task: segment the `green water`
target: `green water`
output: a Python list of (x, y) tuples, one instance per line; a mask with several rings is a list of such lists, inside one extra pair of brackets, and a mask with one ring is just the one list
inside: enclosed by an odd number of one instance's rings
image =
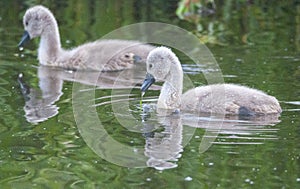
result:
[[(300, 182), (300, 55), (300, 4), (292, 1), (249, 4), (243, 1), (228, 1), (224, 3), (216, 1), (217, 13), (210, 17), (202, 18), (203, 35), (209, 42), (207, 46), (214, 56), (222, 72), (225, 82), (241, 84), (262, 90), (278, 98), (283, 110), (278, 122), (271, 120), (239, 121), (235, 119), (229, 123), (225, 123), (223, 129), (218, 128), (217, 117), (212, 123), (209, 117), (201, 116), (199, 121), (195, 116), (181, 114), (182, 120), (178, 115), (166, 116), (157, 116), (154, 112), (142, 114), (140, 108), (140, 92), (138, 88), (121, 90), (99, 89), (94, 86), (72, 81), (73, 72), (38, 67), (37, 52), (38, 40), (32, 40), (21, 53), (16, 47), (23, 32), (22, 17), (26, 9), (40, 1), (6, 1), (0, 0), (0, 170), (0, 188), (299, 188)], [(118, 28), (130, 24), (147, 21), (168, 23), (179, 26), (189, 31), (195, 31), (196, 25), (183, 20), (179, 20), (175, 14), (177, 1), (138, 1), (105, 0), (101, 1), (42, 1), (44, 5), (50, 8), (58, 19), (63, 47), (72, 47), (88, 41), (93, 41)], [(202, 73), (215, 71), (205, 67), (194, 67), (190, 60), (178, 52), (185, 72), (194, 85), (203, 85), (207, 83)], [(30, 105), (23, 96), (18, 81), (19, 72), (24, 74), (24, 81), (37, 95), (37, 100), (45, 107), (26, 116), (26, 110)], [(172, 161), (164, 161), (170, 168), (152, 167), (149, 160), (162, 152), (168, 152), (174, 157)], [(159, 91), (150, 89), (143, 98), (143, 104), (154, 104)], [(39, 85), (45, 78), (50, 80), (49, 97), (41, 97)], [(203, 153), (199, 153), (199, 145), (205, 139), (212, 139), (209, 148)], [(155, 140), (172, 142), (151, 150)], [(201, 124), (200, 128), (190, 127), (194, 120)], [(43, 120), (37, 120), (34, 115), (46, 114)], [(89, 73), (92, 83), (98, 74), (93, 75)], [(211, 130), (206, 129), (207, 123), (211, 123)], [(113, 73), (110, 77), (117, 77), (119, 73)], [(142, 79), (144, 75), (139, 75), (137, 79)]]

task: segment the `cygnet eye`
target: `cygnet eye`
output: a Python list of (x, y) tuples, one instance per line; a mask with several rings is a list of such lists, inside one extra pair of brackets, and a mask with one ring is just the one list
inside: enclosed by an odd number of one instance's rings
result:
[(125, 54), (125, 58), (129, 58), (131, 57), (127, 54)]
[(28, 26), (28, 21), (26, 21), (25, 24), (25, 26)]
[(153, 64), (149, 64), (149, 65), (150, 70), (153, 66)]

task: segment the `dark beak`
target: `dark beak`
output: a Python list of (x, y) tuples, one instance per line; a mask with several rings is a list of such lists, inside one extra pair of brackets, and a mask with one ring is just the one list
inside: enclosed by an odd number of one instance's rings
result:
[(26, 31), (25, 31), (22, 37), (20, 43), (19, 41), (18, 47), (23, 47), (23, 46), (26, 42), (30, 40), (30, 36), (28, 32)]
[(150, 86), (155, 82), (155, 79), (151, 74), (147, 73), (143, 83), (141, 87), (141, 91), (143, 92), (147, 91)]
[(133, 58), (134, 59), (134, 63), (141, 63), (142, 62), (142, 58), (140, 56), (136, 55), (134, 55)]

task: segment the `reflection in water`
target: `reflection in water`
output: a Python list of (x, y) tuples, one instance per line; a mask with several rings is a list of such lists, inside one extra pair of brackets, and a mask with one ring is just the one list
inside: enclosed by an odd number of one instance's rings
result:
[[(159, 111), (156, 116), (153, 110), (148, 105), (144, 105), (143, 124), (149, 127), (149, 122), (154, 124), (153, 118), (157, 119), (156, 125), (152, 125), (152, 128), (157, 128), (157, 124), (163, 126), (164, 130), (161, 132), (151, 132), (151, 135), (146, 135), (145, 155), (149, 158), (146, 165), (161, 170), (177, 167), (176, 161), (181, 157), (181, 153), (183, 149), (182, 139), (184, 135), (194, 135), (194, 129), (189, 132), (184, 131), (193, 128), (205, 129), (206, 133), (202, 136), (202, 140), (199, 146), (199, 153), (203, 153), (212, 145), (252, 145), (263, 144), (265, 140), (277, 140), (277, 130), (270, 127), (280, 122), (278, 119), (279, 114), (277, 115), (257, 117), (248, 117), (228, 116), (224, 119), (219, 119), (218, 115), (198, 114), (199, 115), (182, 112), (178, 113), (167, 113)], [(211, 144), (202, 144), (208, 142)]]
[(58, 108), (55, 104), (59, 99), (63, 93), (62, 91), (63, 81), (69, 81), (83, 83), (91, 86), (90, 90), (94, 90), (95, 87), (102, 89), (125, 88), (134, 88), (136, 84), (141, 83), (145, 74), (145, 70), (143, 65), (137, 65), (134, 69), (117, 72), (95, 72), (73, 71), (67, 70), (60, 68), (44, 66), (39, 66), (38, 69), (39, 89), (35, 89), (29, 86), (26, 82), (26, 75), (24, 78), (23, 74), (19, 74), (18, 82), (19, 82), (22, 93), (25, 99), (25, 107), (24, 105), (25, 116), (28, 122), (36, 124), (37, 123), (42, 122), (58, 114)]
[(24, 80), (23, 74), (19, 74), (18, 81), (20, 85), (22, 92), (25, 99), (25, 107), (24, 105), (25, 116), (28, 122), (35, 124), (46, 120), (58, 114), (58, 107), (54, 103), (59, 99), (62, 94), (62, 87), (63, 81), (58, 78), (52, 76), (44, 75), (39, 75), (39, 84), (40, 90), (29, 87)]
[[(153, 167), (160, 170), (173, 168), (177, 166), (176, 162), (181, 156), (182, 149), (188, 142), (193, 135), (195, 128), (187, 128), (185, 133), (183, 132), (180, 115), (159, 116), (147, 114), (142, 114), (141, 120), (141, 111), (135, 111), (125, 104), (129, 101), (135, 108), (140, 103), (135, 103), (139, 99), (133, 99), (128, 93), (127, 98), (120, 95), (112, 96), (115, 98), (102, 98), (110, 101), (106, 103), (102, 103), (96, 107), (93, 100), (94, 96), (88, 91), (84, 89), (88, 86), (77, 83), (73, 88), (73, 107), (74, 115), (80, 134), (88, 146), (99, 156), (109, 162), (120, 166), (129, 167)], [(145, 142), (137, 143), (131, 143), (121, 142), (117, 139), (128, 139), (131, 141), (135, 141), (132, 136), (145, 139)], [(111, 114), (106, 114), (108, 106), (113, 105), (115, 102), (119, 108)], [(134, 135), (129, 137), (119, 136), (116, 130), (121, 129), (121, 133), (127, 132), (123, 128)], [(119, 124), (115, 128), (111, 121), (116, 119)], [(108, 131), (113, 128), (113, 133)]]
[[(158, 119), (164, 130), (161, 132), (151, 132), (151, 134), (148, 133), (146, 136), (145, 153), (146, 156), (149, 157), (147, 164), (148, 167), (153, 167), (159, 170), (169, 169), (177, 167), (176, 161), (181, 157), (181, 152), (183, 151), (182, 140), (182, 130), (183, 130), (181, 122), (180, 115), (178, 114), (173, 114), (166, 116), (159, 116)], [(144, 119), (143, 123), (147, 123)]]

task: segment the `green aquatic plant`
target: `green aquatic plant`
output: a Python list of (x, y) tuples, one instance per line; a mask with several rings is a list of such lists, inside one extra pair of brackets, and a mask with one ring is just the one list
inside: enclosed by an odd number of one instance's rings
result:
[(176, 11), (176, 15), (181, 19), (183, 19), (191, 21), (197, 21), (199, 20), (201, 16), (207, 16), (215, 13), (215, 9), (216, 7), (214, 1), (215, 0), (181, 0), (178, 5), (178, 7)]
[(223, 31), (224, 28), (221, 22), (214, 20), (208, 22), (204, 21), (206, 17), (213, 15), (216, 13), (216, 6), (214, 2), (214, 0), (181, 0), (178, 5), (178, 7), (176, 11), (176, 14), (180, 19), (185, 20), (195, 25), (194, 34), (198, 36), (199, 40), (203, 43), (222, 44), (222, 43), (219, 39), (218, 35), (219, 31)]

